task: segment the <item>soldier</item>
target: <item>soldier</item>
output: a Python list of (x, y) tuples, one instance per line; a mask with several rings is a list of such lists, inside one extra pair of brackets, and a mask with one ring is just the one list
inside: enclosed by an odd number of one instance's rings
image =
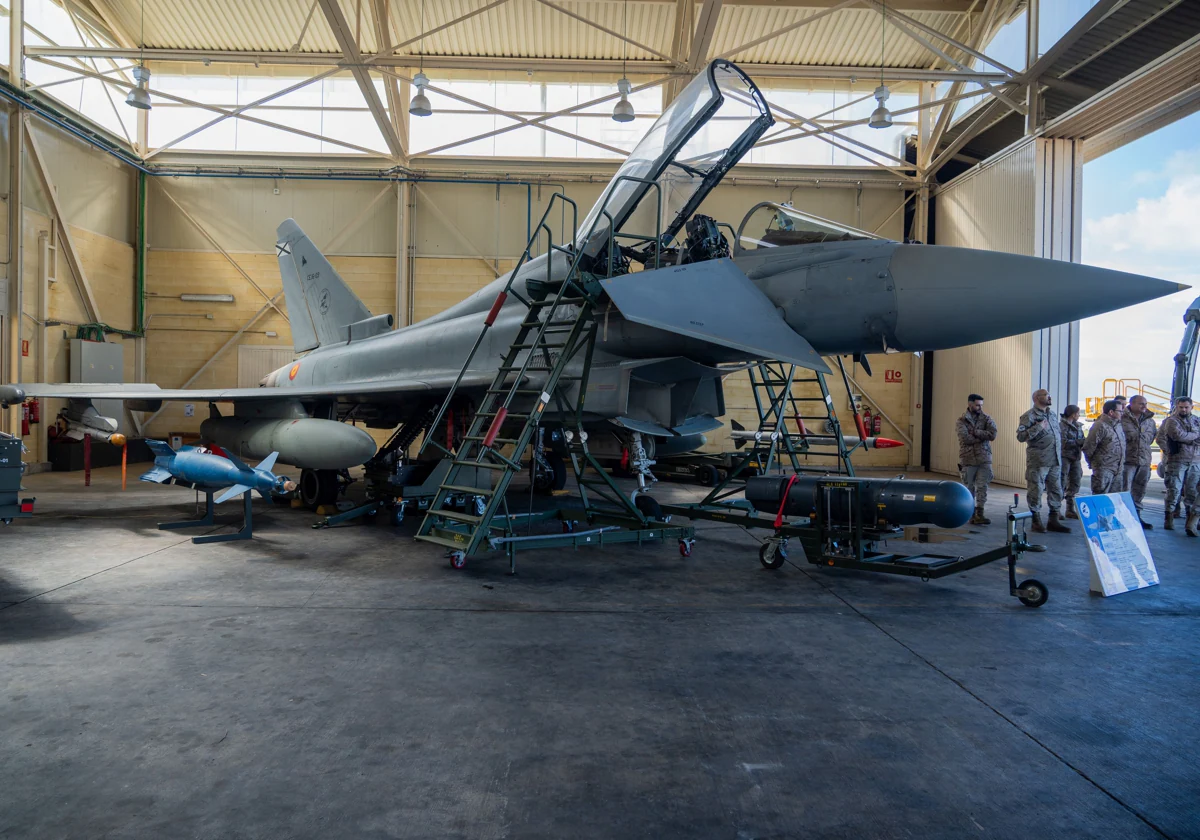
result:
[(1122, 410), (1117, 400), (1110, 400), (1104, 403), (1101, 417), (1095, 421), (1084, 444), (1082, 451), (1092, 469), (1091, 489), (1093, 496), (1121, 492), (1126, 451), (1125, 436), (1121, 424)]
[(1182, 493), (1187, 514), (1185, 527), (1187, 535), (1195, 537), (1200, 526), (1200, 507), (1197, 500), (1198, 485), (1200, 481), (1200, 418), (1192, 414), (1193, 402), (1188, 396), (1176, 399), (1174, 412), (1165, 419), (1161, 425), (1158, 438), (1166, 459), (1165, 479), (1167, 487), (1166, 510), (1164, 528), (1173, 530), (1176, 503)]
[[(1033, 514), (1033, 530), (1042, 534), (1048, 530), (1061, 533), (1070, 533), (1070, 529), (1061, 523), (1059, 511), (1062, 503), (1061, 474), (1062, 461), (1060, 420), (1051, 410), (1052, 400), (1046, 389), (1039, 389), (1032, 394), (1034, 406), (1021, 416), (1016, 434), (1017, 440), (1027, 444), (1026, 473), (1028, 505)], [(1047, 492), (1050, 511), (1048, 525), (1043, 523), (1041, 516), (1041, 498), (1043, 490)]]
[(1150, 530), (1154, 527), (1142, 516), (1144, 496), (1150, 476), (1151, 462), (1151, 450), (1157, 431), (1154, 415), (1147, 407), (1147, 401), (1143, 395), (1135, 395), (1130, 399), (1128, 408), (1120, 420), (1126, 443), (1126, 452), (1124, 466), (1123, 489), (1130, 491), (1143, 529)]
[(1078, 514), (1074, 506), (1074, 499), (1080, 489), (1082, 476), (1081, 456), (1085, 435), (1082, 424), (1079, 420), (1080, 408), (1076, 405), (1068, 405), (1064, 411), (1060, 423), (1062, 442), (1062, 459), (1061, 482), (1065, 495), (1065, 519), (1079, 519)]
[(995, 440), (998, 428), (992, 418), (983, 412), (983, 397), (977, 394), (969, 394), (967, 411), (957, 420), (956, 427), (960, 448), (960, 461), (959, 465), (962, 481), (971, 491), (975, 501), (975, 512), (970, 524), (987, 525), (992, 523), (984, 514), (989, 482), (993, 478), (991, 441)]

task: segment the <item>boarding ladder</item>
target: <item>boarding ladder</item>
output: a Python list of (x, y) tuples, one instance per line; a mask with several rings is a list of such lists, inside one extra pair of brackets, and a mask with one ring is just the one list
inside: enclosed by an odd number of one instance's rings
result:
[[(520, 325), (456, 450), (451, 438), (444, 446), (429, 434), (420, 451), (435, 447), (453, 462), (418, 531), (417, 539), (444, 546), (464, 558), (486, 547), (491, 536), (512, 536), (513, 517), (508, 514), (505, 495), (513, 476), (523, 469), (523, 459), (532, 442), (541, 443), (540, 422), (551, 401), (565, 424), (574, 421), (574, 429), (565, 429), (569, 452), (585, 510), (591, 507), (588, 488), (618, 506), (618, 519), (635, 527), (648, 525), (650, 520), (625, 496), (587, 448), (587, 436), (581, 425), (589, 370), (599, 322), (594, 314), (602, 293), (600, 281), (612, 276), (617, 255), (616, 236), (648, 242), (650, 237), (619, 233), (608, 236), (606, 274), (598, 275), (581, 269), (584, 246), (602, 219), (615, 229), (614, 219), (603, 204), (584, 240), (577, 239), (577, 208), (575, 202), (556, 191), (485, 320), (484, 325), (431, 427), (440, 428), (490, 330), (494, 328), (508, 297), (516, 299), (525, 309)], [(546, 277), (528, 277), (522, 294), (515, 288), (520, 272), (546, 234)], [(564, 234), (569, 209), (571, 239), (556, 245), (547, 220), (558, 206)], [(447, 509), (448, 501), (465, 493), (484, 499), (476, 509), (462, 512)], [(464, 479), (478, 469), (496, 473), (489, 489), (475, 486), (477, 482)], [(571, 265), (562, 280), (553, 278), (554, 254), (565, 254)], [(620, 179), (649, 184), (659, 198), (656, 219), (661, 219), (661, 192), (655, 182), (623, 175)]]

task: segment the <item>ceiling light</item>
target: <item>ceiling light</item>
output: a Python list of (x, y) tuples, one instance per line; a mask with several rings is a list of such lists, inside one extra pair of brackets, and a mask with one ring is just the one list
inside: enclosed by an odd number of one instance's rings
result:
[(409, 113), (415, 116), (428, 116), (432, 114), (432, 109), (430, 101), (423, 90), (429, 83), (428, 77), (421, 71), (413, 80), (413, 84), (417, 88), (417, 92), (413, 97), (410, 103), (409, 109)]
[(186, 302), (234, 303), (236, 298), (231, 294), (212, 294), (184, 293), (179, 296), (180, 300)]
[(628, 98), (631, 88), (630, 82), (627, 78), (623, 78), (618, 81), (618, 89), (620, 93), (620, 98), (613, 109), (612, 119), (617, 122), (623, 123), (635, 120), (635, 112), (633, 107)]
[(892, 115), (889, 109), (884, 104), (890, 96), (890, 91), (886, 85), (881, 84), (874, 92), (874, 97), (878, 102), (878, 106), (872, 113), (868, 125), (872, 128), (879, 129), (891, 127), (893, 123)]
[(151, 99), (147, 89), (151, 74), (146, 67), (140, 65), (133, 68), (133, 76), (137, 85), (130, 90), (125, 101), (127, 105), (143, 110), (150, 110), (152, 106)]

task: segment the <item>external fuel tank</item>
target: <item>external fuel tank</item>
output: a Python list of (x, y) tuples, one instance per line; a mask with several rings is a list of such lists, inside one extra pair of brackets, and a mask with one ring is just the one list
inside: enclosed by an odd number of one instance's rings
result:
[(784, 517), (816, 517), (828, 522), (845, 523), (853, 519), (868, 527), (910, 526), (927, 524), (945, 528), (956, 528), (967, 524), (974, 511), (973, 497), (964, 485), (953, 481), (856, 478), (840, 476), (772, 476), (749, 477), (745, 491), (746, 499), (759, 511), (776, 514), (782, 509)]

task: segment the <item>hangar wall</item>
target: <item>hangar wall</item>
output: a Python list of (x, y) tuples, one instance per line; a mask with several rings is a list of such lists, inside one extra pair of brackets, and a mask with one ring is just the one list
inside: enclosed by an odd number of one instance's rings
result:
[[(937, 244), (999, 251), (1073, 261), (1080, 260), (1082, 165), (1081, 144), (1077, 141), (1027, 138), (956, 178), (938, 191), (935, 200)], [(1041, 387), (1049, 389), (1058, 407), (1077, 400), (1078, 322), (1062, 326), (934, 354), (930, 468), (937, 472), (957, 474), (958, 448), (953, 424), (965, 409), (966, 397), (974, 391), (985, 397), (985, 408), (996, 420), (1000, 432), (993, 448), (996, 481), (1023, 487), (1025, 447), (1014, 439), (1019, 417), (1029, 407), (1031, 391)]]

